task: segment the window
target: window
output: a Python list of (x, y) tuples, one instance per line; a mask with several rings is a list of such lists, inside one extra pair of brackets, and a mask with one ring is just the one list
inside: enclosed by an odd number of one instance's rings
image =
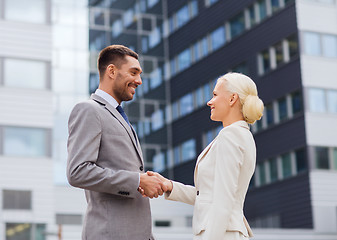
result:
[(194, 107), (193, 100), (193, 96), (191, 92), (180, 99), (180, 115), (183, 116), (188, 114), (192, 112), (193, 110), (193, 105)]
[(204, 99), (206, 103), (212, 98), (212, 90), (211, 92), (209, 84), (205, 84), (203, 88), (204, 88)]
[(194, 17), (197, 16), (198, 12), (198, 1), (196, 0), (192, 0), (194, 1), (190, 2), (191, 16), (192, 19)]
[(261, 21), (267, 17), (267, 12), (266, 1), (264, 0), (259, 0), (258, 2), (258, 6), (259, 20)]
[(293, 35), (287, 38), (289, 51), (289, 55), (290, 59), (291, 59), (298, 55), (298, 43), (297, 36), (295, 35)]
[(185, 24), (185, 23), (189, 21), (189, 10), (187, 5), (185, 5), (185, 6), (181, 8), (181, 9), (177, 11), (176, 15), (177, 23), (177, 28), (179, 28)]
[(242, 12), (231, 20), (230, 21), (230, 26), (231, 38), (234, 38), (242, 33), (245, 29), (245, 21), (243, 12)]
[(204, 136), (204, 143), (205, 141), (204, 147), (208, 146), (213, 140), (214, 136), (213, 137), (214, 133), (213, 135), (213, 130), (210, 130), (206, 132)]
[(262, 73), (265, 73), (269, 71), (271, 67), (270, 64), (270, 58), (269, 49), (267, 49), (261, 52), (262, 62)]
[(160, 27), (156, 27), (151, 33), (149, 36), (149, 47), (152, 48), (159, 44), (161, 41), (161, 31)]
[[(49, 88), (47, 81), (47, 63), (39, 61), (15, 59), (4, 59), (4, 82), (5, 86), (14, 87), (26, 88), (43, 89)], [(24, 79), (24, 81), (21, 80)]]
[(283, 47), (283, 46), (282, 42), (280, 42), (275, 45), (274, 46), (276, 57), (276, 65), (278, 66), (282, 63), (284, 62)]
[(304, 34), (304, 52), (309, 55), (317, 56), (321, 55), (321, 51), (320, 38), (319, 34), (316, 33), (306, 32)]
[(248, 11), (249, 15), (250, 27), (254, 26), (256, 24), (256, 20), (255, 7), (254, 5), (253, 5), (249, 7)]
[(304, 149), (300, 149), (300, 150), (295, 151), (296, 163), (296, 171), (299, 172), (305, 171), (307, 168), (306, 156), (305, 151)]
[(204, 105), (204, 100), (203, 89), (204, 88), (200, 87), (196, 90), (195, 95), (195, 102), (197, 107), (205, 106)]
[(291, 158), (291, 157), (290, 153), (286, 153), (288, 154), (285, 154), (281, 156), (282, 166), (282, 174), (283, 178), (284, 178), (288, 177), (292, 175)]
[(268, 126), (273, 124), (274, 122), (274, 115), (273, 104), (269, 104), (267, 105), (266, 106), (266, 110), (267, 124)]
[(147, 3), (149, 9), (150, 8), (151, 8), (159, 2), (159, 0), (147, 0), (148, 5)]
[(176, 120), (179, 116), (180, 115), (179, 112), (179, 107), (178, 102), (174, 102), (172, 105), (172, 120)]
[(248, 67), (246, 62), (244, 62), (232, 68), (232, 71), (235, 72), (242, 73), (248, 75), (249, 75), (249, 72)]
[(160, 110), (159, 108), (159, 110), (153, 113), (151, 119), (151, 123), (152, 131), (155, 131), (161, 128), (162, 126), (163, 128), (164, 122), (164, 114), (163, 110)]
[(128, 27), (133, 21), (134, 12), (132, 8), (128, 9), (128, 10), (124, 12), (123, 17), (122, 15), (124, 27)]
[(266, 177), (265, 164), (263, 163), (259, 163), (261, 164), (258, 164), (259, 173), (259, 177), (260, 185), (262, 185), (266, 184)]
[(280, 0), (271, 0), (271, 2), (272, 12), (273, 12), (277, 11), (280, 7)]
[(170, 65), (170, 70), (171, 76), (174, 76), (177, 72), (176, 61), (174, 57), (172, 60), (171, 58)]
[(280, 98), (282, 99), (278, 100), (278, 104), (279, 116), (279, 120), (281, 121), (287, 118), (287, 103), (286, 98)]
[(337, 113), (337, 90), (327, 90), (327, 95), (328, 111), (331, 113)]
[(165, 154), (161, 152), (161, 153), (154, 155), (153, 160), (153, 170), (156, 172), (161, 172), (165, 170)]
[(333, 148), (333, 161), (334, 169), (337, 170), (337, 148)]
[(179, 71), (182, 71), (190, 66), (191, 62), (191, 53), (190, 49), (187, 49), (185, 50), (178, 55), (178, 63)]
[(329, 159), (329, 149), (326, 147), (317, 147), (316, 146), (315, 151), (316, 167), (319, 169), (328, 169), (330, 168)]
[(225, 44), (226, 40), (225, 32), (225, 28), (222, 26), (215, 30), (210, 34), (212, 50), (214, 51), (218, 49), (223, 45)]
[(33, 128), (15, 127), (4, 127), (4, 132), (3, 151), (4, 155), (11, 156), (36, 157), (40, 157), (49, 156), (50, 154), (48, 150), (49, 146), (48, 147), (49, 141), (48, 134), (46, 129)]
[(41, 224), (21, 223), (6, 223), (6, 240), (46, 240), (46, 226), (45, 224)]
[(293, 114), (295, 114), (302, 111), (303, 109), (302, 97), (301, 92), (296, 92), (291, 95), (292, 107)]
[(81, 225), (82, 223), (82, 215), (78, 214), (56, 214), (56, 224), (67, 225)]
[(171, 225), (171, 221), (167, 220), (156, 220), (154, 225), (157, 227), (170, 227)]
[(162, 78), (162, 69), (160, 68), (156, 68), (155, 70), (151, 72), (150, 77), (150, 88), (153, 89), (157, 87), (161, 84), (163, 79)]
[(325, 94), (323, 89), (317, 89), (311, 88), (313, 89), (309, 89), (309, 108), (311, 112), (316, 112), (321, 113), (326, 111), (326, 103)]
[(205, 0), (205, 5), (208, 6), (212, 5), (220, 0)]
[(194, 62), (198, 61), (201, 57), (201, 53), (199, 45), (199, 42), (198, 42), (194, 44), (192, 48), (193, 54), (193, 60)]
[(207, 36), (202, 39), (201, 40), (201, 51), (202, 57), (204, 57), (208, 55), (209, 51), (208, 43), (208, 39)]
[(47, 1), (43, 0), (32, 0), (28, 1), (16, 0), (5, 0), (4, 7), (5, 5), (4, 13), (5, 19), (8, 20), (27, 22), (36, 23), (46, 23), (47, 21)]
[(8, 190), (7, 190), (3, 190), (2, 192), (3, 198), (3, 209), (7, 210), (11, 209), (30, 210), (32, 209), (32, 196), (31, 191)]
[(183, 162), (195, 158), (196, 152), (196, 143), (195, 139), (190, 139), (182, 144), (182, 160)]
[(180, 147), (178, 146), (176, 146), (173, 151), (174, 163), (175, 165), (180, 163)]
[(270, 179), (271, 182), (273, 182), (278, 180), (278, 171), (277, 162), (277, 158), (272, 158), (269, 162)]
[(329, 35), (323, 35), (322, 38), (323, 52), (323, 56), (328, 57), (337, 57), (337, 36)]

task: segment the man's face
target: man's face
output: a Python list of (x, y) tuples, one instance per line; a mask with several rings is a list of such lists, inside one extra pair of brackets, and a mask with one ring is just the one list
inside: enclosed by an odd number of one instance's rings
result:
[(142, 73), (142, 69), (141, 68), (138, 60), (130, 56), (125, 56), (125, 58), (126, 62), (122, 64), (119, 68), (116, 68), (116, 77), (113, 82), (112, 90), (115, 96), (117, 101), (120, 103), (123, 101), (128, 101), (133, 99), (133, 95), (135, 94), (135, 90), (138, 86), (142, 84), (142, 82), (140, 74)]

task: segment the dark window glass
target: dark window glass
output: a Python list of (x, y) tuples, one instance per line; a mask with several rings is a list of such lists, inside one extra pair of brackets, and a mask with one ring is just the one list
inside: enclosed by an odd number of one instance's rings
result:
[(286, 39), (288, 40), (289, 52), (290, 59), (291, 59), (298, 55), (298, 43), (297, 36), (295, 35), (293, 35)]
[(292, 94), (292, 106), (293, 114), (297, 113), (302, 111), (303, 109), (302, 97), (301, 92), (297, 92)]
[(274, 124), (274, 115), (273, 104), (269, 104), (267, 105), (266, 106), (266, 110), (267, 120), (267, 124), (268, 126)]
[(277, 43), (275, 46), (274, 46), (276, 54), (276, 65), (279, 66), (282, 62), (283, 64), (284, 59), (283, 54), (283, 47), (282, 42)]
[(297, 172), (301, 172), (307, 170), (307, 164), (305, 151), (304, 149), (300, 149), (295, 152), (296, 160), (296, 164)]
[(291, 155), (288, 153), (286, 154), (285, 154), (281, 156), (282, 162), (282, 172), (283, 178), (284, 178), (288, 177), (292, 175), (291, 159)]
[(328, 152), (329, 152), (327, 147), (317, 147), (315, 148), (316, 162), (316, 167), (319, 169), (329, 169), (330, 167), (329, 160), (329, 156)]
[(23, 209), (28, 210), (32, 209), (32, 204), (31, 200), (32, 196), (31, 195), (31, 191), (8, 190), (7, 190), (3, 190), (3, 209)]
[(287, 105), (286, 98), (281, 98), (278, 102), (279, 113), (279, 117), (280, 121), (281, 121), (287, 118)]
[(276, 158), (272, 158), (269, 162), (270, 178), (271, 182), (273, 182), (277, 180), (278, 179), (278, 175), (277, 160)]
[(269, 50), (267, 49), (261, 52), (262, 58), (263, 69), (263, 73), (268, 72), (270, 69), (270, 57)]
[(245, 23), (244, 14), (242, 13), (238, 15), (231, 20), (230, 21), (230, 25), (231, 37), (233, 38), (239, 35), (244, 31), (245, 27)]

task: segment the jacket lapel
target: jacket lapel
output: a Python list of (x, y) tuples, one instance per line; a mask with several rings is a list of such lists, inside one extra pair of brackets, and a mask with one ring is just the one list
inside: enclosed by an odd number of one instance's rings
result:
[(117, 119), (127, 132), (133, 144), (136, 149), (139, 156), (143, 164), (143, 159), (139, 141), (136, 132), (135, 134), (131, 131), (136, 131), (131, 126), (130, 127), (121, 115), (116, 109), (103, 99), (100, 97), (92, 93), (91, 98), (92, 99), (104, 105), (107, 110)]

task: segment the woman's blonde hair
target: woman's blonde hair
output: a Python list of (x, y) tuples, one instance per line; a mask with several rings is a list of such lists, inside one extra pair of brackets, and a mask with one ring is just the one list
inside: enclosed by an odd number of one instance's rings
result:
[(253, 80), (244, 74), (232, 72), (224, 75), (219, 78), (218, 81), (223, 81), (228, 91), (232, 93), (237, 93), (239, 97), (242, 107), (241, 111), (246, 122), (250, 124), (254, 124), (256, 120), (260, 120), (263, 114), (264, 106), (263, 101), (258, 97), (257, 88)]

